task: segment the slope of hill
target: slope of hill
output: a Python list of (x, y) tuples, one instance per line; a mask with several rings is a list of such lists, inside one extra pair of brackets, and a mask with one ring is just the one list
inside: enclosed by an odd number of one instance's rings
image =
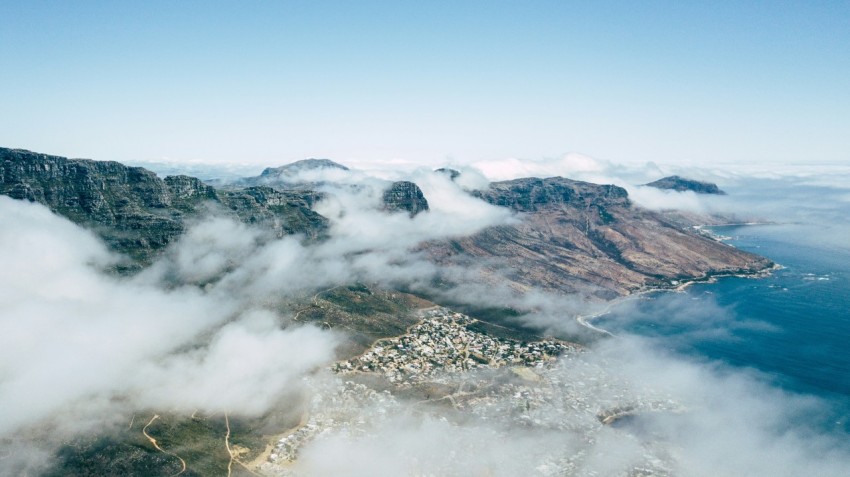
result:
[(437, 263), (447, 264), (468, 262), (470, 258), (494, 262), (495, 266), (485, 270), (492, 280), (507, 280), (515, 289), (524, 290), (533, 287), (564, 293), (593, 290), (596, 295), (605, 298), (622, 295), (646, 286), (668, 286), (674, 281), (706, 277), (715, 274), (756, 272), (772, 265), (770, 261), (674, 225), (658, 214), (632, 205), (624, 189), (611, 185), (599, 185), (556, 177), (545, 179), (528, 178), (492, 183), (488, 189), (473, 193), (491, 204), (508, 207), (517, 212), (521, 220), (517, 225), (493, 227), (471, 236), (428, 244), (426, 248)]

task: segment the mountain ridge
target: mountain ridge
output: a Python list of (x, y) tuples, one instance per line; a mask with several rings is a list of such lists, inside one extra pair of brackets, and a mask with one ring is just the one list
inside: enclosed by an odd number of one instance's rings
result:
[[(509, 207), (521, 216), (519, 224), (492, 227), (470, 236), (428, 243), (425, 249), (437, 263), (447, 265), (468, 263), (470, 259), (496, 261), (498, 266), (483, 269), (486, 280), (503, 282), (520, 291), (535, 287), (558, 293), (576, 293), (589, 289), (594, 296), (609, 299), (648, 287), (668, 287), (681, 280), (706, 278), (715, 274), (754, 273), (773, 266), (771, 261), (706, 237), (673, 223), (657, 213), (633, 205), (624, 188), (612, 185), (600, 185), (558, 177), (544, 179), (526, 178), (491, 183), (486, 190), (473, 191), (474, 195), (494, 205)], [(498, 272), (499, 267), (509, 273)]]
[(260, 186), (231, 191), (214, 188), (193, 177), (179, 175), (162, 178), (144, 168), (127, 166), (117, 162), (67, 158), (17, 149), (0, 148), (0, 193), (16, 199), (39, 202), (58, 214), (96, 231), (112, 249), (128, 255), (143, 265), (150, 263), (154, 257), (185, 230), (186, 218), (207, 212), (209, 204), (215, 205), (220, 213), (244, 222), (261, 225), (278, 236), (302, 234), (309, 239), (316, 239), (323, 235), (328, 225), (327, 219), (310, 209), (319, 196), (311, 191), (280, 191)]
[[(666, 286), (675, 281), (725, 273), (751, 273), (770, 267), (772, 262), (705, 237), (665, 219), (662, 215), (634, 206), (624, 188), (556, 177), (543, 179), (525, 178), (491, 183), (487, 189), (472, 191), (471, 195), (496, 206), (509, 208), (518, 214), (518, 224), (489, 227), (473, 235), (430, 242), (420, 246), (436, 264), (464, 266), (471, 260), (485, 259), (497, 263), (502, 272), (485, 268), (485, 280), (501, 280), (520, 292), (535, 286), (558, 293), (575, 293), (586, 289), (596, 296), (606, 298), (623, 295), (648, 286)], [(308, 240), (319, 240), (326, 232), (329, 220), (312, 210), (323, 194), (309, 189), (288, 190), (263, 185), (218, 189), (190, 176), (169, 176), (163, 179), (143, 168), (126, 166), (117, 162), (65, 158), (16, 149), (0, 148), (0, 192), (13, 198), (40, 202), (55, 212), (96, 231), (113, 249), (128, 255), (144, 267), (185, 230), (187, 219), (211, 210), (272, 231), (275, 236), (301, 234)], [(427, 200), (419, 187), (410, 181), (396, 181), (383, 194), (384, 211), (407, 211), (410, 217), (428, 210)]]

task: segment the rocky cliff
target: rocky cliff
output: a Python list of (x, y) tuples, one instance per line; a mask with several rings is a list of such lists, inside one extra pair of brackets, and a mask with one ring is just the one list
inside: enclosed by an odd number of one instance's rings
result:
[(310, 209), (318, 195), (311, 192), (280, 191), (265, 187), (252, 187), (240, 190), (217, 190), (192, 177), (172, 176), (161, 179), (152, 172), (140, 167), (129, 167), (116, 162), (66, 158), (0, 147), (0, 193), (19, 199), (42, 203), (55, 212), (95, 231), (115, 250), (130, 256), (142, 264), (149, 262), (154, 255), (183, 232), (187, 218), (206, 212), (211, 208), (249, 223), (265, 226), (278, 235), (300, 233), (313, 238), (320, 236), (328, 225), (326, 219)]
[(411, 217), (416, 215), (421, 212), (429, 210), (429, 205), (422, 191), (415, 183), (407, 181), (396, 181), (384, 192), (382, 198), (385, 209), (391, 211), (407, 211)]

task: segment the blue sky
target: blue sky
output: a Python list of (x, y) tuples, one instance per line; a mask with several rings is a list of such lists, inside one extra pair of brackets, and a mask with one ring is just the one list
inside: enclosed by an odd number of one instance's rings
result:
[(850, 162), (850, 2), (579, 2), (557, 1), (418, 2), (318, 1), (258, 2), (48, 2), (0, 2), (0, 145), (70, 156), (124, 161), (193, 160), (278, 164), (308, 157), (327, 157), (353, 165), (360, 161), (467, 162), (510, 157), (536, 159), (577, 152), (613, 162), (653, 162), (681, 164)]

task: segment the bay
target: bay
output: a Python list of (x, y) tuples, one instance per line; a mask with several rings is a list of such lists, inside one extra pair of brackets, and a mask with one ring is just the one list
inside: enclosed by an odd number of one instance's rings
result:
[(616, 334), (627, 333), (639, 335), (672, 352), (693, 360), (717, 363), (742, 370), (755, 370), (760, 378), (788, 392), (818, 396), (828, 404), (821, 415), (812, 416), (812, 423), (818, 428), (840, 433), (850, 433), (850, 250), (829, 242), (819, 243), (816, 239), (821, 230), (818, 226), (801, 224), (780, 224), (713, 227), (712, 231), (737, 247), (768, 257), (783, 267), (764, 278), (723, 277), (715, 283), (693, 284), (682, 293), (658, 292), (627, 300), (593, 323)]

